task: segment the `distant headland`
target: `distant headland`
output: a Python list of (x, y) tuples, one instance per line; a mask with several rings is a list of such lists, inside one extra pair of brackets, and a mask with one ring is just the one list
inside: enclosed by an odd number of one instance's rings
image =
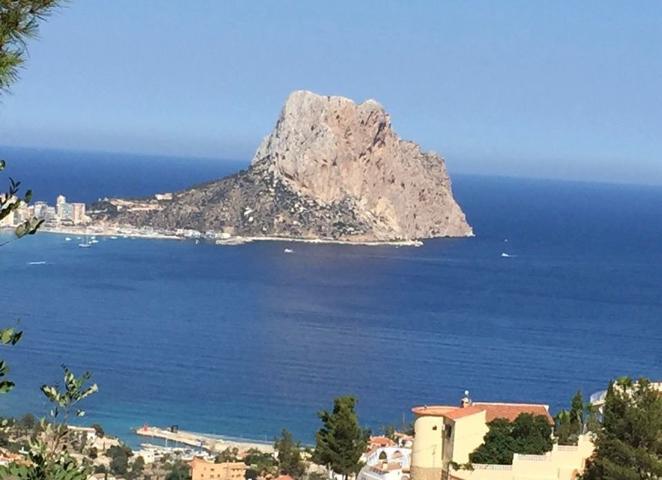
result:
[(83, 227), (98, 234), (188, 238), (205, 238), (219, 243), (232, 244), (255, 240), (294, 240), (312, 242), (415, 245), (428, 238), (473, 236), (473, 232), (454, 196), (444, 160), (434, 152), (425, 152), (415, 143), (403, 140), (393, 131), (389, 115), (379, 103), (371, 99), (359, 104), (343, 97), (318, 95), (307, 91), (296, 91), (289, 96), (271, 134), (267, 136), (257, 150), (249, 168), (232, 175), (176, 192), (160, 193), (143, 199), (104, 198), (86, 207), (85, 220), (73, 222), (77, 228), (55, 226), (52, 230), (80, 233)]

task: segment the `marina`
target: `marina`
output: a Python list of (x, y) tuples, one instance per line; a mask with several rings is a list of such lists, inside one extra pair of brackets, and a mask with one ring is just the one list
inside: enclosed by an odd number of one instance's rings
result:
[(236, 448), (240, 451), (245, 451), (251, 449), (255, 449), (265, 453), (271, 453), (275, 450), (270, 443), (263, 442), (237, 440), (185, 431), (180, 431), (175, 425), (167, 429), (146, 425), (134, 430), (137, 435), (154, 439), (160, 439), (165, 441), (166, 447), (170, 441), (176, 444), (185, 445), (203, 450), (210, 453), (219, 453), (229, 448), (231, 449)]

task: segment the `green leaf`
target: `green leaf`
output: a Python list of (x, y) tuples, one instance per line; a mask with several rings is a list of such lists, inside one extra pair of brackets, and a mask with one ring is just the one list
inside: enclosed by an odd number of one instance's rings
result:
[(5, 345), (9, 344), (14, 345), (19, 341), (22, 336), (22, 331), (17, 331), (13, 328), (8, 328), (6, 329), (0, 330), (0, 344), (5, 344)]
[(8, 381), (3, 381), (1, 382), (0, 383), (0, 394), (3, 394), (8, 392), (12, 390), (15, 386), (14, 382)]

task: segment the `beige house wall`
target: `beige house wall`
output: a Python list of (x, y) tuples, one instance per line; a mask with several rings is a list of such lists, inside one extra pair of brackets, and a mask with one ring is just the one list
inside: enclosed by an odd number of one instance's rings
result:
[(210, 462), (200, 458), (196, 457), (191, 462), (191, 474), (192, 480), (243, 480), (247, 466), (242, 462), (228, 462), (218, 463)]
[(554, 445), (553, 450), (543, 455), (515, 455), (511, 466), (493, 465), (474, 465), (474, 470), (451, 470), (452, 475), (463, 480), (575, 480), (583, 470), (586, 459), (592, 455), (594, 447), (589, 435), (581, 435), (577, 446), (562, 446)]
[(484, 437), (488, 430), (485, 410), (481, 412), (455, 420), (451, 438), (452, 442), (452, 461), (461, 464), (469, 463), (469, 454), (471, 453), (483, 443)]

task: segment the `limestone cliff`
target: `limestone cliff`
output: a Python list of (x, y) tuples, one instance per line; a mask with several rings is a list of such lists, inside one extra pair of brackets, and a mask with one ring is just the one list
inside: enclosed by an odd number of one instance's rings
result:
[(358, 105), (344, 97), (322, 96), (306, 91), (296, 91), (289, 96), (273, 131), (260, 145), (249, 169), (228, 177), (167, 196), (139, 201), (107, 201), (94, 206), (96, 220), (133, 226), (147, 225), (163, 230), (190, 229), (221, 232), (235, 236), (253, 237), (268, 236), (356, 241), (386, 241), (418, 239), (445, 236), (469, 236), (472, 231), (452, 194), (450, 182), (443, 159), (434, 153), (423, 152), (415, 143), (401, 140), (392, 129), (389, 116), (378, 102), (370, 100)]

